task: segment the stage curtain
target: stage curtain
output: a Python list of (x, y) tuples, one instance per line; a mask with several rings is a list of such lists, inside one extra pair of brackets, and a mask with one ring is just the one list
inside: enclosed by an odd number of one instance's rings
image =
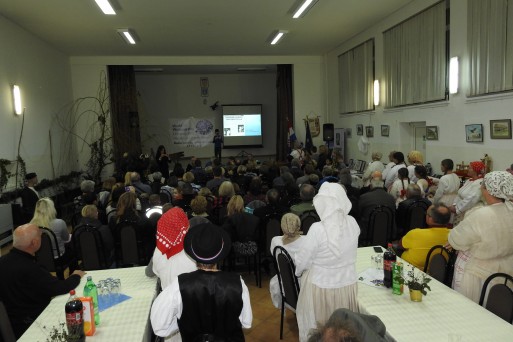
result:
[(289, 152), (288, 139), (288, 124), (287, 120), (291, 122), (294, 128), (293, 101), (292, 79), (293, 75), (292, 65), (288, 64), (281, 64), (277, 66), (277, 80), (276, 84), (277, 92), (277, 129), (276, 152), (276, 159), (279, 161), (284, 161)]

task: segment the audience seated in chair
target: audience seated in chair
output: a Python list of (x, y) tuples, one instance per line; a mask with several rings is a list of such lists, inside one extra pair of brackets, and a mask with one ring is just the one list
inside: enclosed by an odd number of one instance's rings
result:
[(424, 268), (426, 257), (429, 251), (433, 246), (445, 244), (450, 230), (447, 226), (449, 222), (451, 215), (449, 208), (441, 203), (437, 205), (431, 205), (426, 214), (426, 221), (429, 228), (418, 228), (410, 230), (402, 239), (394, 244), (397, 248), (405, 251), (401, 254), (401, 258), (423, 271)]
[[(281, 227), (283, 234), (282, 236), (276, 236), (271, 240), (270, 251), (272, 254), (276, 246), (280, 246), (284, 247), (294, 261), (295, 254), (303, 247), (304, 238), (301, 234), (300, 227), (301, 224), (298, 216), (292, 213), (286, 213), (281, 220)], [(281, 299), (280, 287), (277, 275), (271, 278), (269, 285), (272, 303), (277, 308), (281, 308)]]
[(313, 206), (313, 199), (316, 193), (315, 188), (311, 184), (305, 183), (300, 186), (299, 190), (301, 202), (290, 207), (290, 211), (296, 215), (300, 217), (305, 211), (315, 210)]
[(427, 208), (433, 203), (427, 199), (422, 197), (422, 191), (420, 187), (416, 184), (410, 184), (406, 191), (406, 200), (400, 202), (397, 208), (396, 213), (396, 223), (398, 236), (401, 237), (406, 234), (409, 229), (414, 228), (424, 228), (422, 227), (409, 227), (408, 216), (408, 210), (415, 202)]
[(359, 224), (361, 231), (359, 239), (364, 240), (369, 239), (368, 234), (368, 227), (370, 215), (374, 208), (381, 205), (390, 209), (394, 214), (396, 208), (395, 201), (393, 197), (389, 194), (386, 191), (383, 187), (383, 181), (379, 179), (375, 178), (371, 180), (371, 190), (368, 192), (360, 196), (358, 204), (359, 212)]

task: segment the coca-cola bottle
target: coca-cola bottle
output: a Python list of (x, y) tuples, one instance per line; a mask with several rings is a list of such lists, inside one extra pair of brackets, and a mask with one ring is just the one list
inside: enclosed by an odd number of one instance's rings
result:
[(73, 341), (81, 342), (85, 341), (83, 314), (83, 305), (76, 295), (74, 290), (70, 290), (70, 297), (65, 305), (66, 321), (68, 331), (68, 335), (70, 336)]
[(396, 261), (396, 255), (394, 251), (393, 252), (392, 244), (388, 242), (388, 247), (383, 256), (383, 261), (384, 279), (383, 281), (385, 286), (388, 288), (392, 287), (392, 263)]

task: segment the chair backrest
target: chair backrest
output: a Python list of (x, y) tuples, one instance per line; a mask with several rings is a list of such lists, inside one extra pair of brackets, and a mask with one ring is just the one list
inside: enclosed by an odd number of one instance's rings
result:
[(283, 301), (291, 307), (296, 309), (300, 288), (298, 280), (295, 274), (295, 265), (292, 259), (286, 250), (281, 246), (276, 246), (273, 251), (273, 259), (275, 266), (276, 271), (277, 269), (278, 280)]
[(270, 255), (270, 251), (271, 241), (273, 237), (282, 235), (281, 226), (281, 222), (280, 224), (281, 217), (278, 215), (271, 215), (267, 217), (266, 216), (265, 232), (266, 242), (265, 249), (266, 255)]
[(75, 251), (82, 261), (82, 270), (95, 270), (108, 268), (103, 239), (99, 231), (95, 227), (87, 225), (77, 227), (76, 231), (73, 236)]
[(353, 159), (349, 159), (348, 166), (349, 169), (353, 169), (354, 167), (355, 162), (354, 161)]
[(142, 241), (139, 240), (135, 223), (125, 222), (121, 222), (116, 225), (115, 230), (115, 235), (116, 251), (119, 264), (124, 265), (139, 265), (144, 255), (141, 255), (143, 246), (142, 245)]
[(37, 264), (44, 267), (50, 272), (57, 272), (55, 261), (59, 256), (57, 249), (57, 239), (54, 232), (48, 228), (42, 227), (38, 227), (42, 230), (41, 241), (41, 246), (39, 250), (35, 254)]
[(0, 340), (4, 342), (15, 342), (16, 340), (14, 333), (12, 329), (12, 326), (5, 307), (3, 303), (3, 302), (0, 301), (0, 335), (1, 339)]
[(319, 215), (317, 214), (315, 210), (311, 210), (303, 212), (300, 218), (301, 222), (301, 229), (303, 233), (303, 235), (307, 235), (308, 232), (312, 224), (320, 221)]
[(371, 211), (368, 222), (368, 227), (367, 234), (368, 242), (367, 240), (368, 245), (379, 245), (386, 248), (388, 242), (390, 242), (392, 238), (392, 230), (394, 219), (394, 212), (389, 208), (385, 206), (378, 205)]
[(451, 252), (441, 245), (436, 245), (431, 248), (427, 255), (424, 267), (424, 272), (428, 274), (437, 280), (443, 283), (448, 286), (451, 286), (452, 281), (452, 277), (455, 255), (453, 252)]
[[(481, 293), (479, 304), (483, 306), (487, 294), (486, 302), (483, 307), (510, 323), (513, 323), (513, 293), (512, 289), (513, 285), (513, 276), (505, 273), (495, 273), (488, 277), (484, 283)], [(503, 282), (496, 283), (495, 278), (503, 278)], [(488, 289), (489, 285), (493, 281), (494, 284)], [(508, 282), (510, 283), (508, 287)]]
[(364, 172), (366, 167), (366, 163), (367, 165), (366, 161), (362, 160), (359, 160), (360, 164), (360, 166), (358, 170), (356, 171), (360, 172)]
[(426, 213), (428, 208), (427, 204), (423, 201), (414, 201), (408, 208), (406, 221), (405, 234), (412, 229), (417, 228), (423, 228), (427, 227), (426, 218)]

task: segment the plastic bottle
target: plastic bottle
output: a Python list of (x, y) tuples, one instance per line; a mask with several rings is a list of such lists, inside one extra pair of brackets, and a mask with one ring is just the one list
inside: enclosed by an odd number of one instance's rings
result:
[(395, 252), (393, 251), (392, 244), (388, 242), (388, 247), (383, 256), (384, 284), (387, 288), (393, 287), (392, 286), (392, 276), (393, 278), (392, 269), (392, 263), (396, 261), (396, 257), (397, 259)]
[(84, 287), (83, 296), (86, 297), (93, 297), (94, 317), (95, 324), (97, 327), (100, 323), (100, 319), (98, 303), (98, 293), (97, 288), (95, 284), (92, 280), (92, 276), (88, 276), (87, 279), (86, 285)]
[(76, 295), (74, 290), (70, 290), (70, 297), (67, 302), (65, 306), (66, 322), (68, 333), (72, 337), (74, 341), (81, 342), (85, 341), (83, 314), (83, 305)]

